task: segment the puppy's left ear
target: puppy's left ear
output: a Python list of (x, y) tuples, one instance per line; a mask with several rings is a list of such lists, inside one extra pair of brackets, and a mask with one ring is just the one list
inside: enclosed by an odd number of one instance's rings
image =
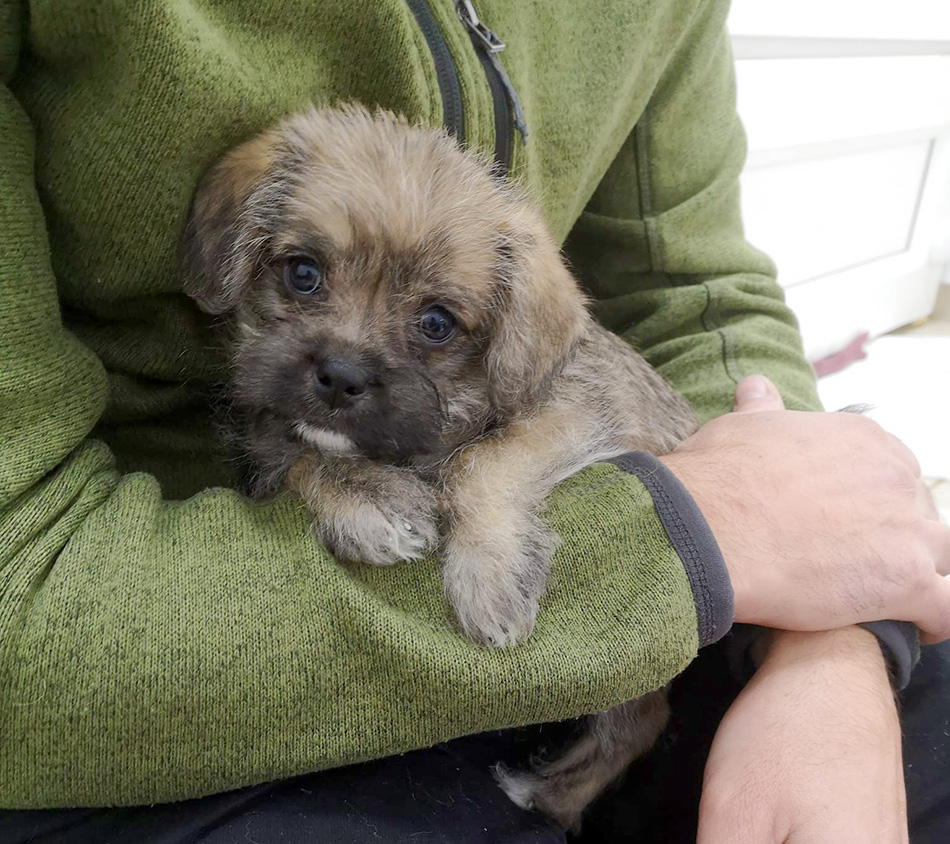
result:
[(223, 314), (237, 306), (254, 275), (265, 234), (264, 212), (271, 203), (262, 202), (260, 194), (267, 186), (266, 174), (273, 168), (279, 138), (276, 132), (269, 131), (257, 136), (229, 152), (206, 173), (199, 183), (179, 245), (179, 268), (185, 293), (195, 300), (201, 309), (212, 314)]
[(521, 239), (504, 237), (499, 248), (499, 293), (497, 298), (495, 324), (486, 359), (491, 402), (501, 413), (509, 414), (534, 403), (556, 373), (563, 366), (575, 345), (587, 332), (591, 318), (586, 309), (584, 297), (547, 233), (543, 232), (540, 238)]

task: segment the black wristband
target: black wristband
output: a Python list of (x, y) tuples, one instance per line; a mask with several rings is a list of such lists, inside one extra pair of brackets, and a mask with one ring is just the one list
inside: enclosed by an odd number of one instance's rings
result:
[(731, 628), (734, 618), (734, 595), (726, 567), (717, 542), (699, 508), (685, 488), (670, 470), (654, 456), (638, 450), (607, 461), (638, 478), (652, 497), (656, 511), (672, 546), (681, 559), (691, 587), (696, 608), (700, 646), (708, 645), (722, 638)]

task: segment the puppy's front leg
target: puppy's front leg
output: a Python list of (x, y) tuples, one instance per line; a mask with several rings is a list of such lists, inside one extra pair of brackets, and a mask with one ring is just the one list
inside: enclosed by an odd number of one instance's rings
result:
[(435, 494), (429, 486), (408, 470), (359, 458), (327, 458), (315, 453), (299, 459), (288, 472), (287, 486), (301, 495), (314, 517), (314, 527), (328, 550), (337, 558), (379, 565), (388, 565), (400, 560), (416, 559), (434, 545), (437, 534)]
[(444, 474), (447, 529), (441, 556), (446, 594), (456, 612), (462, 632), (480, 644), (498, 647), (512, 645), (531, 633), (557, 538), (538, 516), (543, 501), (556, 484), (592, 461), (624, 452), (623, 442), (606, 443), (598, 430), (598, 419), (585, 409), (554, 403), (523, 419), (515, 421), (496, 436), (468, 446), (453, 457)]

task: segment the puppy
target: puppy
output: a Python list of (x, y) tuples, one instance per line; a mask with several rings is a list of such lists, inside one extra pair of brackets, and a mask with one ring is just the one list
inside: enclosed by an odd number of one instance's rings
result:
[[(303, 497), (322, 541), (339, 558), (384, 566), (438, 548), (446, 592), (464, 634), (484, 646), (509, 646), (531, 633), (556, 539), (537, 514), (552, 487), (587, 465), (636, 449), (667, 453), (697, 427), (691, 408), (626, 343), (597, 325), (536, 209), (521, 192), (442, 131), (417, 128), (391, 114), (352, 107), (299, 113), (230, 152), (208, 172), (199, 186), (181, 244), (184, 289), (207, 313), (227, 316), (231, 343), (230, 423), (247, 489), (259, 497), (287, 487)], [(651, 746), (668, 719), (663, 690), (585, 720), (580, 735), (564, 754), (518, 774), (499, 771), (499, 780), (513, 800), (573, 826), (588, 803), (635, 758)]]

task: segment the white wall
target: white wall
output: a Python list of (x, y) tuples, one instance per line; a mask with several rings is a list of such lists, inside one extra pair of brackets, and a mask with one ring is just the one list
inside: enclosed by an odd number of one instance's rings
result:
[(749, 136), (750, 156), (742, 182), (744, 216), (748, 238), (775, 258), (790, 303), (798, 313), (810, 358), (836, 351), (865, 329), (877, 335), (926, 315), (932, 310), (939, 279), (950, 262), (950, 0), (734, 0), (729, 22), (737, 61), (738, 106)]

